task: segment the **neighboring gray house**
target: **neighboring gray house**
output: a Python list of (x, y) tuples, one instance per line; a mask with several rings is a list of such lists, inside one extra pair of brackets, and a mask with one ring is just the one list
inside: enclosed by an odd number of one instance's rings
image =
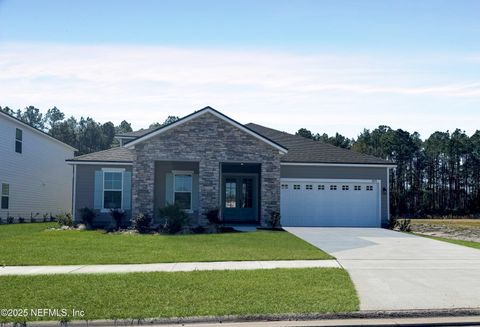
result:
[(72, 168), (65, 164), (65, 160), (73, 156), (76, 149), (54, 138), (50, 135), (39, 130), (0, 110), (0, 219), (5, 223), (8, 217), (13, 217), (15, 222), (22, 218), (29, 222), (31, 218), (42, 219), (44, 215), (54, 215), (61, 213), (70, 212), (72, 201)]
[(205, 212), (215, 208), (220, 209), (222, 219), (227, 223), (244, 223), (265, 225), (273, 211), (280, 211), (283, 226), (353, 226), (376, 227), (387, 224), (389, 219), (388, 188), (389, 168), (395, 167), (391, 162), (254, 124), (243, 125), (211, 108), (206, 107), (166, 126), (117, 135), (121, 142), (120, 147), (72, 158), (67, 163), (74, 165), (74, 214), (82, 207), (94, 208), (97, 212), (97, 223), (110, 223), (109, 211), (112, 207), (124, 210), (128, 216), (144, 213), (157, 217), (158, 209), (169, 203), (176, 203), (191, 214), (193, 224), (206, 224)]

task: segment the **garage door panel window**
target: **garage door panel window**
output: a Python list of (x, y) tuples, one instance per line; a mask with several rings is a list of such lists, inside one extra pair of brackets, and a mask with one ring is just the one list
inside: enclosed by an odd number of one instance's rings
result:
[(296, 190), (300, 190), (300, 185), (298, 184), (294, 184), (293, 189)]
[(354, 188), (355, 191), (361, 191), (362, 187), (359, 185), (355, 185)]
[(342, 190), (344, 191), (348, 191), (349, 190), (349, 186), (347, 185), (342, 185)]
[(373, 191), (373, 186), (369, 185), (371, 186), (366, 186), (366, 190), (369, 191)]
[(313, 190), (313, 185), (309, 184), (308, 185), (307, 184), (305, 188), (307, 189), (305, 190)]
[(284, 190), (288, 189), (288, 184), (282, 184), (281, 187), (281, 189), (285, 189)]
[(325, 185), (318, 185), (317, 189), (320, 190), (325, 190)]
[(330, 185), (330, 190), (332, 191), (336, 191), (337, 189), (337, 185)]

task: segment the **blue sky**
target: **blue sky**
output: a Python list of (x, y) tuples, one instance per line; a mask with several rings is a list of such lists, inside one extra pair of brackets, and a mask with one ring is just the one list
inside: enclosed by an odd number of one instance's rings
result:
[(0, 0), (0, 73), (0, 105), (22, 107), (32, 104), (43, 109), (56, 105), (68, 114), (90, 116), (98, 120), (131, 121), (136, 128), (148, 126), (151, 121), (161, 121), (170, 114), (185, 115), (208, 104), (245, 123), (251, 121), (292, 132), (303, 126), (317, 132), (338, 132), (355, 137), (364, 127), (373, 128), (381, 124), (420, 132), (424, 137), (435, 130), (452, 130), (458, 126), (472, 134), (480, 120), (480, 1), (277, 1), (26, 1)]

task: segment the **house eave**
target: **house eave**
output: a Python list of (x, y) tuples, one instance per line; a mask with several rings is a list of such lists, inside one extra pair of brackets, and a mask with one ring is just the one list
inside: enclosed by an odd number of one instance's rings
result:
[(133, 162), (129, 161), (115, 161), (95, 160), (66, 160), (67, 164), (72, 165), (129, 165), (127, 166), (133, 165)]
[(393, 164), (384, 163), (386, 164), (368, 163), (335, 163), (309, 162), (281, 162), (280, 165), (283, 166), (331, 166), (352, 167), (367, 167), (388, 168), (393, 168), (397, 167), (397, 165), (392, 163)]

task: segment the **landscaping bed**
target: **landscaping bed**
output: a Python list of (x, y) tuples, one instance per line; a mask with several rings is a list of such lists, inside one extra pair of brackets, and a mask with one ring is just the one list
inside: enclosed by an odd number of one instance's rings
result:
[(116, 233), (107, 233), (101, 230), (50, 230), (56, 223), (36, 223), (28, 224), (0, 225), (0, 265), (61, 265), (94, 264), (149, 263), (206, 261), (284, 260), (333, 259), (329, 255), (288, 232), (264, 231), (233, 233), (178, 235), (151, 235)]
[(411, 231), (417, 234), (442, 238), (466, 241), (475, 242), (480, 242), (480, 219), (411, 219)]

